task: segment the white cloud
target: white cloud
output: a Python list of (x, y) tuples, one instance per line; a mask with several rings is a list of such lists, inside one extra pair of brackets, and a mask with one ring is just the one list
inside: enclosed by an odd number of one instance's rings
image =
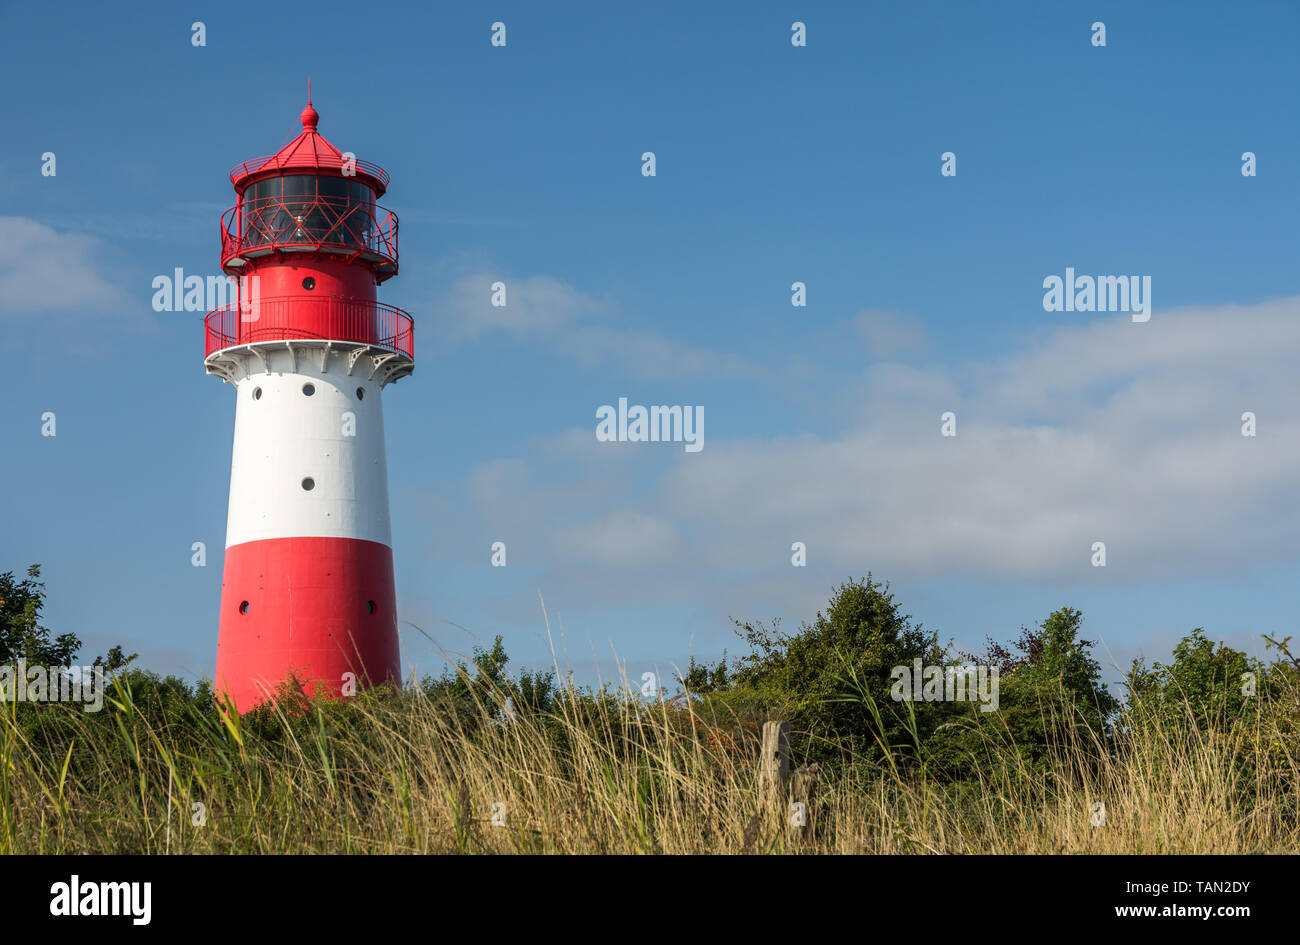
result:
[(673, 523), (661, 517), (637, 510), (617, 510), (598, 519), (566, 526), (557, 530), (554, 545), (555, 551), (571, 560), (597, 560), (607, 566), (638, 567), (670, 565), (679, 551), (679, 541)]
[(0, 216), (0, 317), (31, 315), (64, 310), (83, 310), (92, 315), (125, 304), (124, 293), (101, 276), (100, 259), (107, 247), (97, 238), (75, 233), (61, 233), (36, 221), (19, 217)]
[(868, 355), (874, 358), (887, 358), (906, 353), (913, 353), (923, 349), (928, 337), (921, 322), (914, 317), (894, 310), (865, 309), (851, 319), (852, 326), (865, 343)]
[[(582, 323), (601, 317), (609, 305), (579, 292), (560, 280), (547, 276), (518, 279), (475, 273), (458, 278), (439, 307), (440, 325), (445, 325), (451, 342), (478, 337), (493, 331), (505, 331), (517, 339), (527, 341), (573, 330)], [(492, 304), (492, 285), (503, 281), (506, 289), (506, 305), (497, 307)]]
[[(1300, 386), (1292, 367), (1300, 357), (1300, 298), (1254, 305), (1166, 310), (1140, 325), (1123, 316), (1054, 331), (1042, 343), (994, 361), (946, 369), (872, 365), (856, 381), (873, 399), (852, 428), (831, 436), (791, 435), (730, 440), (716, 427), (703, 453), (666, 457), (648, 452), (636, 480), (585, 453), (571, 462), (567, 477), (553, 472), (565, 453), (556, 450), (544, 459), (550, 479), (541, 483), (529, 464), (516, 460), (507, 486), (476, 494), (483, 514), (526, 527), (556, 581), (579, 580), (620, 595), (640, 584), (660, 600), (667, 588), (683, 599), (727, 581), (746, 583), (769, 573), (768, 588), (803, 578), (788, 562), (791, 541), (806, 541), (811, 562), (841, 576), (867, 571), (911, 581), (964, 575), (1092, 582), (1222, 573), (1240, 566), (1300, 555), (1300, 512), (1294, 498), (1300, 475)], [(1107, 543), (1108, 566), (1104, 573), (1090, 567), (1091, 544)], [(940, 412), (957, 412), (958, 437), (940, 437)], [(1241, 414), (1249, 409), (1258, 415), (1259, 436), (1240, 436)], [(659, 580), (620, 577), (631, 563), (651, 571)]]
[[(458, 277), (435, 307), (434, 331), (444, 333), (437, 346), (445, 348), (496, 332), (503, 332), (520, 342), (542, 344), (554, 352), (590, 367), (605, 365), (630, 372), (634, 377), (651, 379), (684, 377), (758, 379), (760, 372), (743, 357), (696, 348), (654, 332), (639, 331), (626, 326), (615, 303), (582, 292), (562, 281), (549, 276), (516, 278), (480, 271)], [(502, 281), (506, 287), (506, 306), (492, 306), (492, 284)]]

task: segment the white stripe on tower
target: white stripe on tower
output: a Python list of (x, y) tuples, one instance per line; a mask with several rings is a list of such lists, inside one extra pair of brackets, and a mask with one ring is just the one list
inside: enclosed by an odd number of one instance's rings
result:
[(346, 375), (335, 357), (327, 373), (313, 368), (313, 354), (303, 353), (294, 372), (251, 373), (239, 380), (226, 546), (264, 539), (296, 537), (341, 537), (377, 542), (391, 547), (391, 535), (384, 431), (380, 385), (361, 376)]

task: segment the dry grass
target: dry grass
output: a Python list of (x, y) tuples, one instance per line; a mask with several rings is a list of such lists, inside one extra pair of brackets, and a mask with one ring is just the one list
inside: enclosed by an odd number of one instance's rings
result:
[[(297, 717), (282, 708), (260, 734), (229, 713), (163, 725), (120, 686), (109, 695), (116, 722), (88, 721), (74, 706), (42, 706), (38, 712), (67, 712), (66, 756), (40, 749), (9, 706), (0, 725), (0, 848), (6, 852), (277, 853), (664, 853), (819, 852), (858, 853), (1300, 853), (1296, 740), (1289, 732), (1179, 733), (1155, 723), (1120, 739), (1112, 751), (1063, 738), (1045, 767), (1029, 768), (991, 727), (988, 744), (996, 763), (983, 765), (975, 780), (954, 784), (859, 761), (824, 768), (812, 828), (790, 830), (783, 810), (758, 810), (754, 733), (734, 726), (724, 735), (686, 703), (635, 707), (564, 692), (549, 714), (521, 713), (507, 724), (491, 724), (500, 707), (484, 703), (459, 711), (417, 689), (398, 698), (366, 698), (347, 706), (310, 705)], [(1105, 825), (1094, 826), (1096, 803), (1105, 804)]]

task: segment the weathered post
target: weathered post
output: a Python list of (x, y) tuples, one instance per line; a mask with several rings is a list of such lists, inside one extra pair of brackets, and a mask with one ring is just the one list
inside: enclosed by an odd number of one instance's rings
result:
[(790, 723), (769, 721), (763, 725), (759, 765), (759, 801), (761, 806), (766, 807), (784, 796), (784, 791), (789, 771), (790, 743)]
[(814, 834), (817, 805), (817, 794), (820, 771), (817, 763), (794, 771), (790, 778), (790, 806), (788, 818), (788, 836), (792, 846), (810, 844)]

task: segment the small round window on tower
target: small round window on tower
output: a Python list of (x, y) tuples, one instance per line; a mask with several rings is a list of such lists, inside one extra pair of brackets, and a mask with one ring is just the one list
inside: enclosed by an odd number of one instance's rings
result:
[(362, 387), (358, 387), (356, 391), (356, 395), (359, 400), (363, 400), (365, 395), (365, 389)]
[(302, 390), (305, 396), (311, 396), (315, 394), (315, 389), (314, 385), (310, 383), (304, 384)]
[(375, 603), (372, 599), (367, 602), (367, 612), (373, 614), (375, 610)]
[(310, 277), (305, 277), (302, 282), (302, 287), (306, 290), (313, 290), (316, 285), (314, 278)]
[(252, 398), (255, 400), (259, 400), (262, 395), (262, 389), (259, 387), (255, 387), (252, 392)]
[(249, 602), (245, 600), (241, 602), (239, 606), (239, 610), (240, 614), (245, 615), (249, 612), (250, 606)]
[(306, 477), (301, 481), (302, 488), (306, 491), (311, 491), (315, 487), (314, 479), (310, 477)]

